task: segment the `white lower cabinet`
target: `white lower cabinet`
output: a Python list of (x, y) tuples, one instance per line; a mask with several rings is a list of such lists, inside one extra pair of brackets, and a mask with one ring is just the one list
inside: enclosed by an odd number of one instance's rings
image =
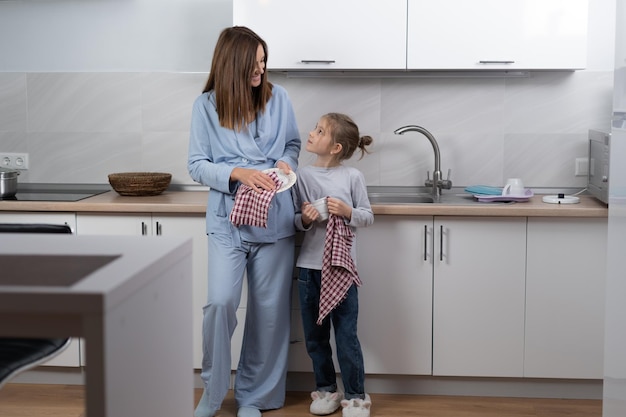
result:
[(366, 373), (456, 376), (523, 376), (525, 255), (526, 251), (526, 218), (508, 218), (385, 216), (379, 215), (372, 226), (358, 231), (358, 269), (363, 282), (359, 295), (360, 308), (359, 335), (364, 353)]
[(206, 302), (207, 284), (207, 240), (204, 214), (170, 214), (132, 213), (78, 213), (76, 217), (76, 225), (78, 234), (123, 235), (158, 235), (187, 236), (192, 238), (193, 242), (192, 262), (193, 278), (193, 304), (189, 307), (193, 308), (194, 350), (194, 368), (201, 368), (202, 352), (202, 308)]
[[(607, 231), (607, 218), (472, 217), (377, 215), (372, 226), (357, 230), (357, 266), (363, 285), (359, 290), (359, 336), (363, 350), (366, 374), (378, 374), (490, 377), (563, 378), (601, 379), (603, 375), (603, 340)], [(0, 212), (0, 223), (68, 223), (75, 234), (128, 235), (183, 235), (193, 238), (193, 266), (194, 368), (201, 368), (202, 350), (202, 308), (206, 302), (207, 281), (207, 243), (204, 214), (100, 213), (66, 213)], [(297, 280), (294, 280), (289, 371), (311, 372), (311, 363), (305, 348), (297, 295)], [(83, 365), (79, 339), (75, 339), (67, 350), (45, 365), (76, 367)], [(246, 280), (238, 315), (239, 324), (232, 339), (232, 369), (236, 369), (239, 358), (245, 318)]]
[(524, 347), (525, 271), (526, 249), (526, 218), (517, 217), (490, 218), (484, 217), (435, 217), (434, 224), (435, 235), (433, 297), (433, 376), (523, 377)]
[[(429, 237), (432, 229), (432, 217), (398, 216), (389, 216), (377, 215), (373, 226), (357, 230), (357, 269), (363, 284), (359, 289), (359, 310), (358, 333), (364, 357), (364, 365), (366, 374), (431, 375), (432, 336), (432, 319), (432, 263), (430, 257), (425, 260), (415, 254), (424, 252), (425, 232)], [(291, 342), (289, 362), (289, 371), (312, 372), (311, 361), (306, 351), (299, 308), (297, 281), (294, 280)], [(336, 369), (339, 373), (334, 340), (331, 336)]]
[(358, 269), (364, 284), (360, 291), (359, 333), (364, 353), (367, 373), (407, 374), (443, 376), (601, 379), (603, 374), (603, 335), (607, 224), (607, 218), (443, 217), (389, 216), (377, 215), (373, 226), (358, 231)]
[[(61, 225), (65, 224), (69, 225), (73, 232), (76, 233), (76, 217), (75, 213), (57, 212), (0, 212), (0, 223), (33, 223), (56, 224)], [(43, 366), (80, 367), (80, 338), (72, 338), (69, 346), (64, 351), (54, 358), (42, 365)]]
[[(304, 232), (297, 232), (295, 238), (295, 242), (294, 268), (292, 286), (291, 317), (291, 326), (290, 341), (288, 361), (288, 372), (312, 372), (312, 362), (307, 352), (301, 315), (299, 296), (298, 277), (299, 269), (295, 266), (295, 262), (299, 254), (304, 236)], [(333, 357), (337, 370), (339, 370), (337, 364), (336, 353)]]
[(359, 323), (358, 332), (364, 356), (365, 372), (369, 374), (396, 374), (431, 375), (432, 335), (432, 258), (429, 253), (432, 248), (432, 217), (398, 216), (376, 215), (373, 226), (357, 230), (357, 269), (363, 284), (359, 291)]
[(44, 224), (63, 225), (67, 224), (71, 228), (73, 233), (76, 234), (76, 214), (72, 212), (71, 213), (65, 212), (22, 212), (0, 211), (0, 223), (7, 223)]
[(574, 378), (603, 379), (604, 316), (607, 238), (607, 218), (528, 218), (528, 252), (526, 298), (526, 324), (524, 376), (534, 378)]
[(84, 235), (152, 235), (152, 219), (150, 213), (77, 213), (77, 233)]
[[(299, 304), (298, 282), (294, 279), (292, 290), (291, 328), (288, 364), (288, 371), (293, 372), (312, 372), (312, 362), (307, 353), (303, 327)], [(334, 357), (336, 365), (336, 353)], [(338, 367), (335, 368), (339, 371)]]

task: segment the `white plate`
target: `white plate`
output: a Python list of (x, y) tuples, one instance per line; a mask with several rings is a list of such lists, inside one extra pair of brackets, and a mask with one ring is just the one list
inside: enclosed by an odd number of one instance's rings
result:
[(573, 196), (565, 196), (562, 198), (560, 198), (556, 195), (543, 196), (542, 201), (546, 203), (557, 204), (575, 204), (580, 202), (580, 198)]
[(295, 184), (297, 177), (294, 171), (291, 171), (288, 175), (284, 173), (281, 169), (277, 168), (272, 168), (261, 171), (267, 173), (274, 172), (277, 174), (278, 178), (282, 183), (281, 187), (276, 192), (279, 193), (284, 191), (290, 188)]

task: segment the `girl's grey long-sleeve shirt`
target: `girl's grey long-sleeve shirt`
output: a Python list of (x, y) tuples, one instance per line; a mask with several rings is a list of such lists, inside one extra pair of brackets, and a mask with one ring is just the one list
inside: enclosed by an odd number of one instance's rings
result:
[(295, 218), (296, 230), (305, 231), (304, 237), (296, 265), (300, 267), (321, 270), (327, 221), (319, 222), (314, 222), (307, 228), (303, 227), (302, 220), (301, 208), (304, 201), (311, 202), (323, 197), (332, 197), (340, 199), (352, 207), (352, 216), (348, 224), (355, 233), (355, 238), (351, 250), (351, 254), (356, 265), (356, 242), (357, 228), (373, 225), (374, 217), (367, 193), (367, 188), (363, 174), (358, 169), (348, 166), (340, 165), (336, 167), (328, 168), (310, 166), (302, 167), (297, 172), (298, 177), (293, 191), (296, 214)]

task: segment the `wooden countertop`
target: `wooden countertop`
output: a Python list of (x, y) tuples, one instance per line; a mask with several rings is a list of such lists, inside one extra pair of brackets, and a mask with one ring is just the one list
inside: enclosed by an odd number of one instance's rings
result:
[(159, 213), (205, 213), (208, 196), (208, 191), (166, 191), (159, 195), (138, 197), (122, 196), (113, 191), (109, 191), (98, 195), (74, 202), (44, 201), (0, 201), (0, 211), (21, 211), (96, 212)]
[(608, 217), (608, 207), (592, 196), (580, 196), (580, 203), (574, 204), (549, 204), (542, 201), (542, 195), (535, 195), (527, 202), (507, 203), (509, 204), (481, 203), (464, 205), (442, 204), (396, 205), (378, 205), (372, 206), (375, 214), (400, 215), (425, 215), (448, 216), (478, 216), (497, 217), (510, 216), (533, 217)]
[[(76, 202), (0, 201), (0, 211), (85, 212), (168, 213), (190, 214), (205, 213), (208, 191), (167, 191), (157, 196), (137, 197), (121, 196), (114, 191), (110, 191)], [(493, 217), (512, 216), (535, 217), (608, 217), (608, 210), (607, 206), (591, 196), (580, 196), (580, 203), (563, 205), (543, 203), (540, 195), (536, 195), (527, 202), (506, 204), (482, 203), (463, 205), (429, 204), (407, 205), (372, 205), (375, 214), (386, 215), (461, 216), (482, 216)]]

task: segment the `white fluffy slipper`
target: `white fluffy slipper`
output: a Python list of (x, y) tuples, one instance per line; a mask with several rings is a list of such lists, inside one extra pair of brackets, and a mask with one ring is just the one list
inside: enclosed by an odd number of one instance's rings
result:
[(318, 415), (326, 415), (334, 413), (341, 405), (341, 401), (343, 397), (342, 393), (338, 392), (330, 393), (332, 392), (314, 391), (311, 394), (312, 402), (310, 408), (311, 414)]
[(356, 398), (349, 400), (345, 399), (340, 402), (343, 408), (342, 413), (343, 417), (370, 417), (371, 399), (368, 394), (365, 394), (365, 399)]

